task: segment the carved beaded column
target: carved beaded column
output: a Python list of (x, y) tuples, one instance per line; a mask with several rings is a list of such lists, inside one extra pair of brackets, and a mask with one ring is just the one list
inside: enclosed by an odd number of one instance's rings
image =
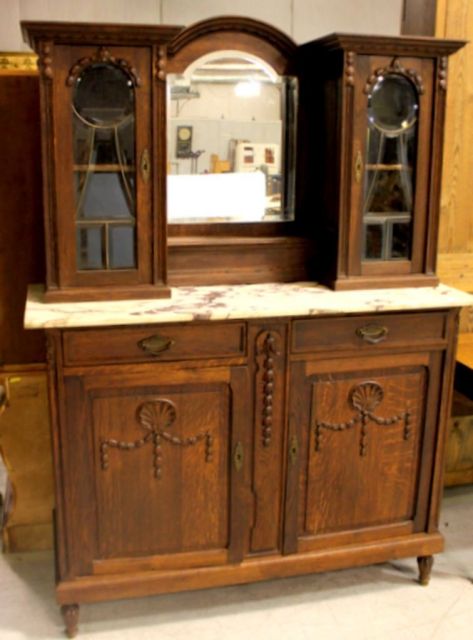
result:
[(256, 340), (256, 351), (255, 358), (257, 366), (257, 375), (256, 386), (257, 392), (256, 405), (260, 404), (260, 408), (261, 439), (264, 447), (269, 447), (271, 443), (273, 418), (273, 397), (275, 384), (274, 380), (275, 372), (275, 359), (282, 355), (278, 349), (280, 341), (279, 333), (270, 331), (266, 332), (262, 331), (258, 336)]
[(254, 435), (253, 492), (255, 503), (255, 519), (251, 533), (250, 548), (252, 552), (261, 552), (278, 549), (279, 505), (277, 482), (273, 480), (281, 475), (284, 425), (284, 402), (285, 380), (284, 369), (285, 357), (286, 327), (282, 325), (255, 326), (250, 332), (249, 340), (253, 347), (254, 385), (253, 389), (254, 395)]

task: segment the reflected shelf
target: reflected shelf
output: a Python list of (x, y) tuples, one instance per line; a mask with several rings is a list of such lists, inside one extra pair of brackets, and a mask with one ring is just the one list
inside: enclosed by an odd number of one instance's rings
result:
[(412, 171), (412, 167), (402, 164), (373, 164), (371, 163), (366, 165), (366, 170), (374, 170), (395, 171)]
[(82, 218), (76, 219), (76, 225), (84, 226), (95, 225), (127, 225), (134, 226), (136, 223), (136, 219), (133, 217), (114, 217), (112, 218)]
[(130, 165), (108, 164), (73, 164), (73, 170), (79, 172), (87, 172), (91, 171), (96, 172), (112, 172), (116, 171), (123, 172), (135, 172), (135, 167)]

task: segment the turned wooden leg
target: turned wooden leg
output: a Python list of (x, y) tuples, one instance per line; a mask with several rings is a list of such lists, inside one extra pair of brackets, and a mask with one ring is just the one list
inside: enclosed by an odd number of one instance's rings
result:
[(419, 582), (422, 586), (426, 586), (429, 584), (431, 572), (434, 560), (433, 556), (423, 556), (417, 558), (418, 565), (419, 571)]
[(61, 606), (61, 611), (66, 627), (65, 631), (68, 638), (73, 638), (77, 635), (78, 631), (79, 608), (79, 604), (70, 604)]

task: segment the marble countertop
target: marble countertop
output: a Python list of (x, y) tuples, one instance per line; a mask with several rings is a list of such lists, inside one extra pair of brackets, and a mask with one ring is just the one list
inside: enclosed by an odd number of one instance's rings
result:
[(201, 320), (220, 320), (254, 318), (273, 318), (293, 316), (313, 316), (394, 311), (434, 309), (469, 306), (473, 304), (473, 296), (458, 290), (442, 285), (434, 287), (362, 290), (343, 292), (334, 292), (314, 283), (272, 283), (251, 285), (232, 285), (172, 288), (172, 298), (161, 299), (89, 302), (45, 303), (43, 299), (43, 286), (35, 285), (29, 286), (25, 315), (25, 327), (29, 329), (88, 327), (147, 324)]

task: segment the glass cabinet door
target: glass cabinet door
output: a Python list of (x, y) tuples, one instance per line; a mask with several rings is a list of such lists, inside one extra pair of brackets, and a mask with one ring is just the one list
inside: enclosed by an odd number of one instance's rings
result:
[(153, 132), (151, 111), (153, 87), (151, 83), (152, 53), (147, 47), (57, 46), (58, 68), (54, 78), (54, 122), (58, 257), (60, 279), (59, 288), (87, 288), (102, 287), (125, 288), (150, 284), (152, 280), (153, 222), (153, 195), (159, 191), (151, 179), (152, 165)]
[(432, 142), (431, 128), (432, 106), (432, 61), (413, 58), (374, 56), (358, 56), (354, 103), (351, 203), (350, 271), (352, 275), (369, 276), (400, 276), (422, 272), (426, 239), (427, 221), (429, 213), (429, 179)]
[(72, 107), (73, 129), (73, 172), (75, 203), (76, 243), (77, 270), (127, 269), (136, 267), (136, 229), (135, 92), (133, 81), (127, 73), (118, 67), (106, 62), (97, 62), (85, 68), (74, 83)]
[(415, 189), (415, 164), (417, 140), (418, 95), (415, 87), (409, 79), (396, 73), (388, 73), (379, 77), (368, 95), (368, 114), (367, 121), (363, 204), (363, 260), (389, 260), (409, 259), (411, 250), (413, 205)]

